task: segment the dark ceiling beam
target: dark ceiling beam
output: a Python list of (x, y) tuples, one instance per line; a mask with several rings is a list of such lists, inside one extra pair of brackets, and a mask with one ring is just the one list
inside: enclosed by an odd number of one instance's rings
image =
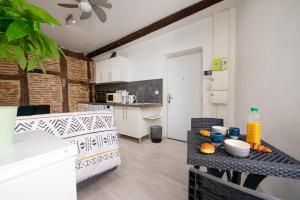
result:
[(74, 52), (67, 49), (62, 49), (65, 55), (71, 57), (84, 60), (87, 61), (88, 61), (92, 62), (93, 60), (85, 55), (81, 53)]
[(123, 45), (131, 42), (149, 34), (160, 29), (180, 20), (192, 15), (198, 12), (216, 4), (224, 0), (203, 0), (199, 2), (183, 9), (162, 19), (151, 24), (118, 40), (114, 42), (100, 48), (92, 52), (87, 54), (87, 57), (92, 58), (99, 55), (114, 49)]

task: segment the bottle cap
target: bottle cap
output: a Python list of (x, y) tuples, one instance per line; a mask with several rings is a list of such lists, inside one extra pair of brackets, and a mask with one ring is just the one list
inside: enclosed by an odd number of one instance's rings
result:
[(260, 110), (256, 107), (252, 107), (254, 108), (251, 108), (251, 112), (258, 112)]

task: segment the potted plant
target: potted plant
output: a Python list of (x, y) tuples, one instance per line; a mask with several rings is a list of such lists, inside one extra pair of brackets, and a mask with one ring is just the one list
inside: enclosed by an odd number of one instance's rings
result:
[[(5, 60), (9, 62), (16, 61), (21, 69), (25, 71), (31, 71), (37, 67), (41, 69), (45, 74), (45, 68), (43, 64), (43, 60), (48, 59), (59, 59), (62, 52), (58, 45), (51, 39), (42, 32), (40, 24), (47, 24), (53, 26), (60, 26), (60, 23), (46, 11), (38, 7), (28, 3), (26, 0), (0, 0), (0, 60)], [(11, 106), (0, 106), (0, 120), (1, 124), (0, 131), (0, 147), (11, 142), (14, 129), (17, 111), (17, 107)]]

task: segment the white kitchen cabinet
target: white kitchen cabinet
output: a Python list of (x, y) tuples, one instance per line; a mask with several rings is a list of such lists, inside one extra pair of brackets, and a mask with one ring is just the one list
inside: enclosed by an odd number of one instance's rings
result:
[(130, 64), (129, 60), (126, 58), (119, 56), (106, 60), (97, 62), (96, 65), (96, 83), (101, 83), (120, 82), (126, 82), (127, 80), (127, 70)]
[(117, 129), (118, 133), (126, 135), (126, 134), (128, 131), (128, 127), (126, 117), (126, 110), (125, 106), (116, 106), (115, 109), (115, 118), (117, 126)]
[[(118, 133), (124, 135), (139, 139), (139, 143), (140, 142), (142, 137), (149, 135), (150, 131), (150, 126), (149, 121), (143, 119), (143, 116), (144, 108), (137, 107), (123, 106), (117, 106), (115, 109), (115, 118), (117, 126)], [(152, 108), (147, 108), (150, 109)]]

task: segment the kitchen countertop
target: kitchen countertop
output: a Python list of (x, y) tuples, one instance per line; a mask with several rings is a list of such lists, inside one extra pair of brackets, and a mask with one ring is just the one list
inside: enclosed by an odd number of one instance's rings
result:
[(161, 103), (135, 103), (131, 104), (115, 103), (103, 103), (87, 102), (78, 102), (84, 104), (100, 105), (116, 106), (121, 106), (136, 107), (159, 107), (164, 105)]

